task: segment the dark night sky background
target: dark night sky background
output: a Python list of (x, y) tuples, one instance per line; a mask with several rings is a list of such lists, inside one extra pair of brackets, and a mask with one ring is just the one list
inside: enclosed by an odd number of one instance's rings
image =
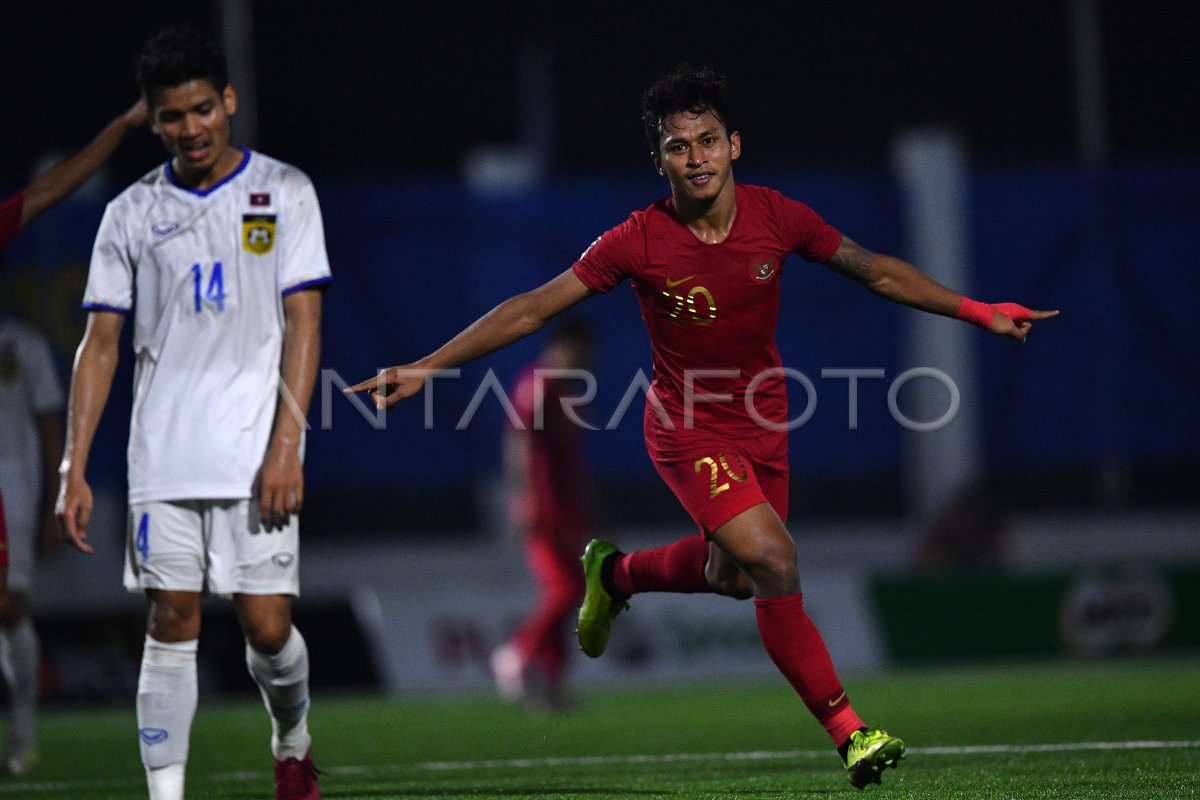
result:
[[(1050, 497), (1028, 459), (1068, 476), (1064, 495), (1099, 496), (1106, 473), (1095, 465), (1115, 451), (1153, 467), (1135, 476), (1131, 497), (1194, 497), (1196, 454), (1188, 401), (1195, 398), (1195, 330), (1187, 304), (1195, 296), (1200, 139), (1190, 118), (1200, 96), (1199, 13), (1195, 4), (1098, 0), (1103, 31), (1106, 94), (1114, 169), (1085, 175), (1079, 164), (1069, 0), (739, 3), (733, 0), (495, 3), (342, 2), (312, 3), (260, 0), (252, 4), (260, 149), (311, 174), (320, 190), (340, 287), (328, 300), (327, 363), (346, 375), (371, 374), (383, 352), (426, 352), (491, 303), (501, 286), (536, 285), (604, 229), (665, 189), (650, 168), (639, 118), (639, 95), (654, 78), (683, 60), (725, 71), (744, 148), (738, 175), (773, 185), (825, 178), (821, 197), (830, 219), (848, 218), (862, 241), (904, 254), (887, 171), (893, 138), (912, 126), (949, 125), (964, 133), (976, 171), (978, 270), (991, 291), (1077, 308), (1076, 325), (1047, 326), (1048, 345), (1018, 359), (1000, 343), (979, 345), (993, 363), (993, 397), (1017, 383), (1042, 384), (1019, 400), (998, 400), (987, 448), (997, 470), (1014, 476), (1013, 496)], [(25, 183), (40, 155), (74, 151), (135, 100), (133, 61), (145, 38), (165, 24), (187, 22), (215, 33), (219, 1), (88, 3), (6, 3), (0, 14), (0, 72), (4, 77), (0, 197)], [(514, 144), (521, 134), (518, 80), (522, 51), (548, 52), (553, 78), (552, 170), (564, 179), (510, 203), (472, 197), (455, 182), (465, 156), (481, 144)], [(896, 316), (870, 314), (875, 334), (849, 338), (838, 332), (858, 303), (840, 292), (859, 290), (805, 276), (794, 291), (815, 301), (790, 329), (794, 359), (811, 348), (851, 362), (861, 350), (891, 364)], [(495, 460), (494, 441), (417, 439), (405, 433), (405, 445), (443, 466), (427, 475), (430, 485), (453, 485), (449, 501), (421, 513), (452, 518), (471, 505), (460, 497), (462, 452), (473, 476), (485, 474)], [(97, 219), (78, 217), (64, 204), (61, 220), (22, 237), (51, 264), (71, 241), (77, 263), (59, 272), (51, 297), (65, 309), (76, 309), (82, 265)], [(367, 458), (346, 470), (341, 447), (388, 452), (389, 441), (347, 425), (333, 438), (312, 437), (313, 464), (326, 464), (326, 487), (396, 491)], [(421, 274), (431, 296), (462, 294), (462, 307), (425, 303), (418, 291), (386, 307), (397, 323), (369, 339), (361, 306), (374, 306), (404, 278), (374, 267), (403, 253), (407, 263), (439, 265)], [(828, 427), (812, 431), (813, 462), (797, 459), (796, 472), (816, 473), (818, 460), (854, 452), (852, 484), (874, 468), (894, 475), (900, 439), (880, 437), (869, 455)], [(121, 147), (97, 193), (113, 194), (163, 160), (162, 147), (142, 131)], [(603, 467), (615, 472), (642, 455), (641, 433), (605, 444)], [(622, 342), (637, 332), (637, 306), (628, 304), (604, 317), (608, 335)], [(65, 311), (59, 329), (64, 364), (79, 337)], [(642, 357), (632, 345), (607, 365), (613, 376)], [(859, 491), (830, 492), (831, 509), (843, 498), (861, 512)], [(493, 248), (491, 231), (509, 225), (508, 247)], [(111, 448), (123, 450), (124, 430), (110, 421)], [(886, 478), (878, 495), (899, 498), (898, 484)], [(501, 370), (517, 368), (517, 352), (495, 359)], [(1162, 414), (1134, 419), (1133, 410), (1157, 405)], [(328, 504), (331, 517), (343, 513), (348, 501)]]
[[(892, 134), (908, 125), (951, 124), (966, 134), (974, 159), (986, 163), (1070, 161), (1076, 152), (1075, 112), (1066, 0), (802, 3), (631, 2), (447, 3), (387, 2), (304, 3), (263, 0), (254, 4), (255, 57), (258, 80), (260, 148), (317, 176), (397, 177), (456, 172), (464, 154), (478, 144), (512, 142), (520, 132), (515, 78), (523, 45), (548, 49), (553, 66), (556, 133), (552, 161), (555, 171), (589, 174), (640, 169), (646, 156), (638, 120), (638, 95), (652, 78), (681, 60), (711, 64), (729, 75), (737, 122), (752, 161), (786, 169), (853, 168), (885, 163)], [(127, 0), (119, 4), (44, 3), (10, 4), (0, 30), (0, 62), (4, 76), (4, 150), (0, 185), (24, 184), (39, 153), (78, 147), (135, 98), (131, 60), (146, 36), (163, 23), (188, 21), (214, 31), (215, 3), (180, 4)], [(1113, 157), (1125, 161), (1193, 159), (1200, 155), (1200, 136), (1183, 120), (1200, 95), (1200, 60), (1194, 52), (1200, 17), (1193, 5), (1152, 2), (1101, 2)], [(159, 160), (162, 151), (144, 134), (120, 151), (111, 175), (119, 186)]]

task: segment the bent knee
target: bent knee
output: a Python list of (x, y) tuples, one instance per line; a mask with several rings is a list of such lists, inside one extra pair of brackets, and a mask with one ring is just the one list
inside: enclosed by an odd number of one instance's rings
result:
[(244, 630), (244, 635), (247, 643), (254, 651), (267, 655), (275, 655), (281, 651), (290, 637), (292, 627), (290, 619), (281, 620), (260, 620), (252, 624), (247, 624)]
[(742, 565), (752, 576), (764, 575), (783, 580), (795, 578), (798, 574), (797, 561), (797, 554), (794, 542), (790, 539), (772, 541), (763, 545), (753, 557)]
[(748, 579), (744, 576), (740, 576), (735, 579), (724, 581), (718, 590), (718, 593), (736, 600), (745, 600), (754, 597), (754, 590)]
[(748, 599), (754, 595), (753, 587), (747, 576), (738, 569), (715, 569), (711, 560), (705, 571), (706, 580), (715, 593), (738, 600)]
[(164, 642), (177, 642), (198, 639), (200, 626), (200, 614), (198, 606), (188, 602), (175, 603), (163, 598), (150, 600), (147, 629), (147, 633), (154, 639)]
[(744, 565), (755, 597), (771, 597), (788, 595), (799, 591), (800, 584), (794, 544), (789, 542), (782, 546), (765, 548), (752, 563)]

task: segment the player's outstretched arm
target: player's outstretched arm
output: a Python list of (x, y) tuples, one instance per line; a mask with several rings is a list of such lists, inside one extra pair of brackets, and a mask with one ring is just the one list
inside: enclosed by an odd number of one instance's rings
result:
[(119, 355), (118, 344), (124, 316), (115, 312), (91, 311), (85, 333), (77, 353), (70, 388), (66, 442), (60, 467), (60, 484), (55, 508), (63, 538), (68, 544), (85, 553), (93, 552), (86, 540), (93, 507), (93, 496), (85, 477), (86, 467), (95, 432), (109, 393)]
[(509, 298), (480, 318), (430, 355), (410, 364), (384, 369), (376, 376), (344, 389), (345, 393), (368, 392), (378, 409), (388, 408), (420, 391), (427, 378), (438, 371), (459, 366), (495, 351), (537, 331), (550, 319), (588, 297), (592, 293), (574, 273), (573, 269), (568, 269), (536, 289)]
[(91, 177), (110, 156), (129, 132), (147, 121), (148, 113), (144, 100), (139, 100), (130, 109), (113, 119), (90, 143), (77, 153), (46, 171), (25, 188), (21, 222), (22, 227), (48, 209), (64, 199)]
[(862, 284), (881, 297), (928, 312), (968, 321), (995, 334), (1025, 342), (1033, 321), (1056, 317), (1060, 311), (1036, 311), (1015, 303), (988, 304), (972, 300), (940, 284), (902, 259), (869, 251), (844, 236), (835, 255), (824, 264), (831, 269)]

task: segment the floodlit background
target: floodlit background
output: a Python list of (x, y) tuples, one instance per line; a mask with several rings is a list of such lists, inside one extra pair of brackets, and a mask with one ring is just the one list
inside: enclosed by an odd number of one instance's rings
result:
[[(905, 257), (974, 297), (1063, 310), (1019, 347), (957, 323), (890, 306), (819, 267), (788, 261), (779, 336), (783, 361), (812, 383), (794, 382), (793, 414), (812, 413), (792, 434), (792, 531), (799, 543), (807, 604), (844, 672), (995, 659), (1097, 659), (1138, 652), (1195, 654), (1200, 646), (1200, 423), (1200, 337), (1193, 319), (1200, 292), (1200, 141), (1183, 121), (1200, 88), (1192, 52), (1196, 12), (1165, 2), (686, 3), (290, 3), (273, 0), (180, 4), (127, 0), (118, 14), (91, 4), (45, 2), (6, 9), (0, 37), (4, 105), (0, 197), (21, 188), (35, 171), (79, 147), (136, 98), (131, 63), (142, 41), (162, 23), (191, 21), (224, 41), (241, 102), (234, 139), (304, 168), (319, 190), (335, 282), (326, 296), (323, 372), (310, 416), (300, 624), (310, 644), (316, 687), (408, 692), (486, 688), (488, 654), (513, 627), (532, 595), (519, 552), (508, 538), (498, 490), (503, 409), (493, 394), (463, 423), (489, 369), (505, 384), (538, 350), (535, 338), (437, 383), (432, 418), (417, 401), (378, 422), (341, 397), (340, 387), (426, 353), (495, 304), (564, 270), (596, 236), (667, 192), (650, 165), (639, 121), (639, 93), (680, 60), (725, 71), (744, 150), (735, 175), (800, 198), (865, 247)], [(89, 471), (99, 497), (92, 558), (61, 552), (44, 558), (32, 600), (44, 643), (44, 692), (50, 703), (132, 698), (141, 643), (142, 602), (119, 589), (131, 359), (126, 349)], [(85, 319), (78, 309), (92, 240), (106, 201), (163, 160), (158, 142), (144, 132), (127, 141), (100, 177), (33, 225), (5, 252), (0, 301), (50, 336), (65, 380)], [(640, 597), (603, 661), (578, 665), (578, 674), (615, 682), (771, 674), (747, 606), (716, 598)], [(616, 427), (587, 437), (606, 535), (628, 548), (664, 543), (692, 531), (690, 521), (656, 476), (642, 448), (640, 401)], [(594, 422), (608, 423), (650, 355), (632, 291), (626, 286), (582, 306), (600, 330)], [(204, 693), (251, 692), (230, 609), (210, 605), (201, 652)], [(904, 377), (911, 368), (937, 368), (959, 391), (956, 413), (939, 430), (922, 434), (901, 423), (941, 420), (953, 401), (944, 383)], [(845, 370), (861, 372), (853, 400)]]

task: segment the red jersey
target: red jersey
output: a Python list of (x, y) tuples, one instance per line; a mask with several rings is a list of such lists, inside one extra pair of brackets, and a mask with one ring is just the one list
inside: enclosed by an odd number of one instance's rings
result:
[(0, 248), (5, 245), (17, 236), (21, 229), (21, 218), (23, 210), (24, 197), (23, 192), (19, 192), (0, 203)]
[[(573, 266), (575, 274), (591, 291), (606, 292), (628, 277), (635, 289), (652, 347), (654, 379), (647, 395), (646, 436), (650, 454), (667, 457), (689, 449), (702, 439), (735, 439), (767, 433), (759, 420), (782, 424), (787, 418), (787, 393), (775, 336), (783, 261), (793, 251), (811, 263), (829, 260), (840, 246), (841, 234), (807, 206), (768, 188), (735, 184), (737, 212), (727, 237), (717, 245), (704, 243), (678, 218), (672, 198), (662, 199), (600, 236)], [(753, 412), (747, 405), (747, 394), (753, 387)]]
[[(580, 393), (571, 381), (538, 376), (536, 363), (523, 370), (512, 388), (511, 398), (524, 429), (519, 435), (529, 436), (528, 471), (526, 478), (526, 496), (522, 499), (531, 515), (532, 534), (562, 537), (578, 537), (587, 522), (586, 466), (582, 450), (582, 429), (565, 414), (561, 397), (577, 397)], [(541, 385), (541, 398), (537, 397), (539, 381)]]

